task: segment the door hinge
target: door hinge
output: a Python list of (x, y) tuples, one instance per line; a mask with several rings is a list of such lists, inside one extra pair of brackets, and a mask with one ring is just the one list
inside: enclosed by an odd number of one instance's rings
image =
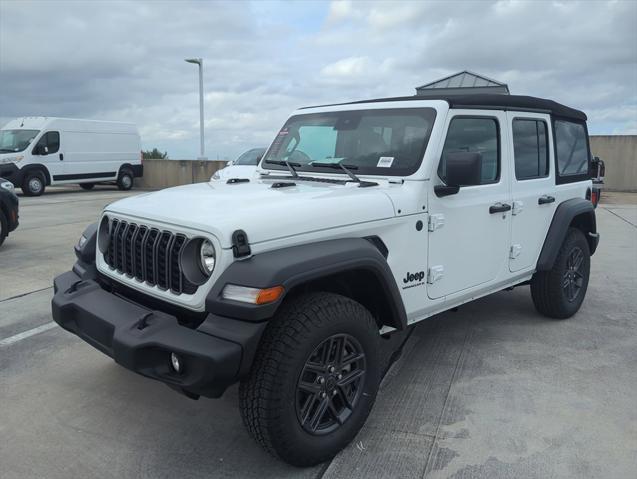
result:
[(444, 267), (441, 265), (436, 265), (438, 266), (433, 266), (428, 269), (427, 278), (427, 283), (429, 284), (433, 284), (438, 281), (442, 279), (444, 276)]
[(522, 249), (522, 245), (518, 244), (515, 244), (511, 246), (510, 251), (510, 256), (509, 254), (510, 259), (514, 259), (518, 257), (520, 254)]
[(443, 227), (445, 223), (445, 218), (443, 214), (431, 214), (433, 215), (429, 215), (428, 224), (428, 231), (432, 232)]
[(520, 214), (523, 210), (524, 203), (521, 201), (514, 201), (512, 207), (512, 215), (516, 215)]

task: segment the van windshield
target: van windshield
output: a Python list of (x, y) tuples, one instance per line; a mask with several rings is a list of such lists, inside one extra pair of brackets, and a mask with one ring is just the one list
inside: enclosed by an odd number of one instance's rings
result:
[(16, 129), (18, 130), (0, 130), (0, 153), (19, 152), (27, 148), (40, 131), (34, 130)]
[(312, 167), (312, 163), (333, 163), (342, 162), (356, 167), (357, 174), (404, 176), (414, 173), (420, 166), (434, 122), (436, 113), (433, 108), (401, 108), (399, 109), (379, 109), (302, 114), (291, 117), (277, 135), (262, 164), (265, 168), (287, 170), (285, 166), (267, 164), (268, 160), (273, 161), (286, 161), (300, 165), (297, 170), (317, 172), (322, 170), (333, 173), (333, 169)]

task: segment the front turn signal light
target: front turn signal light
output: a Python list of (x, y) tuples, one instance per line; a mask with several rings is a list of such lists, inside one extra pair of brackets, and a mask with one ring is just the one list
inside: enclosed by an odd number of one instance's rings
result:
[(260, 305), (272, 303), (281, 298), (284, 292), (283, 286), (278, 286), (262, 289), (229, 284), (224, 287), (222, 294), (222, 298), (228, 300)]

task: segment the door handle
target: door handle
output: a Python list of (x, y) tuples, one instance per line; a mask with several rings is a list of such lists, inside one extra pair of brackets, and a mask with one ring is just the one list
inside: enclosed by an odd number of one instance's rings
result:
[(539, 205), (552, 203), (555, 202), (555, 198), (553, 196), (545, 195), (539, 198), (538, 199), (538, 203)]
[(64, 156), (61, 152), (59, 155), (59, 156), (60, 161), (63, 161), (64, 160)]
[(491, 214), (500, 213), (504, 212), (509, 211), (512, 209), (511, 205), (504, 203), (497, 203), (491, 206), (490, 205), (489, 212)]

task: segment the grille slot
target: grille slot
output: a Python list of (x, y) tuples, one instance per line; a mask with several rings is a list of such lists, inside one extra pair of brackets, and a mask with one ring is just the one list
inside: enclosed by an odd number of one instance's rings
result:
[(194, 294), (198, 287), (186, 279), (181, 268), (179, 258), (187, 243), (187, 239), (185, 235), (128, 222), (123, 220), (113, 219), (109, 226), (109, 246), (103, 256), (105, 261), (111, 269), (121, 274), (164, 290), (169, 290), (175, 294)]

